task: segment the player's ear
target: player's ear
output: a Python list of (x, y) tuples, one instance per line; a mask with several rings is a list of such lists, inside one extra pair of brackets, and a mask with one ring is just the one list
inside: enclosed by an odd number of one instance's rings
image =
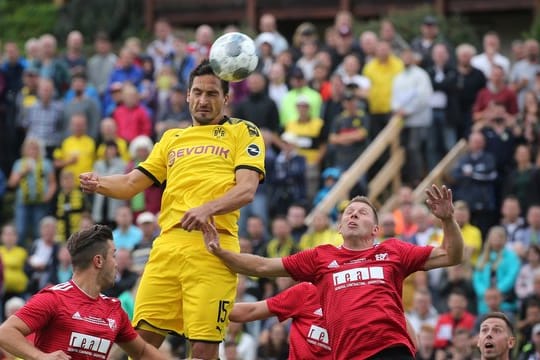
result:
[(380, 229), (378, 224), (375, 224), (372, 229), (372, 236), (376, 237), (378, 235), (379, 231), (379, 229)]
[(95, 267), (101, 269), (103, 265), (103, 258), (102, 256), (98, 254), (93, 257), (93, 262)]
[(224, 95), (224, 104), (226, 105), (228, 103), (229, 99), (229, 94), (225, 94), (227, 95)]

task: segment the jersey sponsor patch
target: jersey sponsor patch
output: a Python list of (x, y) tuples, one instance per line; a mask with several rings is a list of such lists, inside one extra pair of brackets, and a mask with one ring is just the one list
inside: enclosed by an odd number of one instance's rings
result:
[(312, 344), (317, 345), (329, 350), (331, 349), (329, 345), (329, 337), (328, 333), (326, 329), (312, 324), (307, 335), (307, 341)]
[(377, 283), (384, 282), (384, 272), (382, 267), (378, 266), (372, 266), (368, 267), (355, 268), (350, 269), (333, 274), (333, 279), (335, 290), (339, 290), (347, 287), (364, 285), (373, 284)]
[(253, 144), (248, 145), (247, 149), (247, 153), (251, 156), (254, 157), (259, 156), (261, 152), (259, 147), (257, 144), (251, 143)]
[(74, 352), (91, 356), (97, 358), (101, 358), (105, 359), (110, 349), (111, 345), (111, 341), (109, 340), (93, 336), (76, 332), (72, 332), (70, 338), (68, 350), (70, 352)]

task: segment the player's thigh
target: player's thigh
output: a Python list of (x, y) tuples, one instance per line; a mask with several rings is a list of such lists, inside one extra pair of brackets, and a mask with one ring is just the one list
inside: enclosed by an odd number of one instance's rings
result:
[(179, 277), (183, 262), (182, 260), (181, 249), (170, 244), (162, 244), (156, 242), (150, 254), (149, 260), (144, 269), (140, 284), (136, 294), (135, 307), (134, 324), (136, 325), (141, 321), (146, 322), (154, 327), (167, 330), (180, 331), (181, 321), (183, 309), (182, 306), (182, 290)]
[[(218, 258), (208, 252), (201, 241), (199, 245), (193, 246), (185, 256), (186, 262), (182, 276), (184, 320), (186, 335), (190, 340), (215, 341), (222, 342), (228, 322), (228, 316), (232, 308), (236, 294), (237, 275), (229, 270)], [(225, 239), (221, 238), (221, 246), (238, 253), (238, 243), (236, 238)]]

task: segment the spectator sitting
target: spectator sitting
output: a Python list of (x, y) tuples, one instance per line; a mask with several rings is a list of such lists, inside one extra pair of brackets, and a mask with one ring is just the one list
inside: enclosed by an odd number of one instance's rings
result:
[(88, 208), (86, 198), (81, 189), (76, 185), (74, 173), (69, 171), (61, 171), (60, 180), (60, 190), (57, 195), (55, 214), (57, 221), (57, 239), (60, 241), (65, 242), (71, 234), (79, 230), (82, 214)]
[(54, 285), (66, 282), (70, 280), (73, 274), (73, 270), (71, 262), (71, 257), (69, 252), (66, 246), (62, 245), (58, 250), (56, 266), (52, 267), (50, 272), (48, 282), (50, 285)]
[(158, 234), (157, 218), (152, 212), (143, 212), (137, 216), (136, 222), (138, 227), (142, 230), (142, 240), (137, 244), (132, 252), (132, 258), (133, 262), (131, 269), (141, 275), (148, 260), (153, 243)]
[(435, 347), (438, 349), (444, 349), (449, 345), (452, 338), (452, 335), (457, 328), (462, 328), (472, 332), (473, 331), (476, 318), (474, 315), (467, 311), (467, 299), (464, 293), (456, 290), (448, 296), (448, 305), (449, 311), (440, 315), (435, 330)]
[(298, 247), (302, 250), (310, 249), (320, 245), (328, 244), (332, 244), (339, 247), (343, 242), (343, 239), (336, 229), (333, 228), (328, 214), (321, 212), (316, 212), (313, 217), (311, 227), (301, 238)]
[(117, 209), (116, 214), (116, 222), (117, 226), (113, 233), (113, 238), (116, 249), (120, 249), (124, 248), (130, 251), (138, 244), (142, 241), (142, 231), (137, 227), (133, 223), (133, 214), (131, 210), (128, 206), (122, 206)]
[[(324, 170), (321, 175), (323, 182), (323, 186), (316, 194), (314, 198), (313, 205), (316, 206), (325, 198), (339, 179), (341, 172), (338, 168), (330, 167)], [(336, 207), (334, 207), (331, 212), (331, 216), (333, 221), (337, 220), (337, 212), (338, 212)]]

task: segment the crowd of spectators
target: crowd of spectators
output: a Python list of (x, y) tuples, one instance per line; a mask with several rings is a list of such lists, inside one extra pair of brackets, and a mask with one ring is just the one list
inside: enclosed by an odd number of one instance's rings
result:
[[(515, 355), (527, 360), (540, 356), (540, 201), (539, 110), (540, 88), (539, 45), (536, 40), (514, 41), (510, 58), (502, 54), (497, 32), (485, 33), (481, 50), (467, 43), (453, 44), (440, 32), (437, 17), (426, 16), (417, 37), (408, 43), (389, 20), (381, 21), (379, 32), (353, 33), (354, 19), (349, 12), (338, 12), (333, 25), (323, 30), (308, 22), (300, 23), (290, 41), (280, 34), (274, 15), (262, 14), (255, 42), (259, 56), (258, 70), (242, 82), (232, 83), (228, 115), (253, 121), (260, 129), (266, 144), (266, 180), (259, 188), (253, 202), (240, 211), (240, 242), (242, 251), (270, 257), (284, 256), (325, 243), (340, 244), (340, 237), (334, 225), (339, 216), (340, 205), (329, 214), (316, 213), (309, 229), (305, 224), (306, 213), (327, 195), (335, 183), (395, 115), (404, 119), (401, 141), (407, 159), (401, 175), (406, 185), (397, 194), (398, 204), (394, 212), (381, 214), (380, 242), (392, 236), (421, 245), (439, 244), (443, 233), (425, 206), (413, 202), (412, 190), (460, 139), (467, 139), (467, 152), (459, 158), (446, 180), (454, 192), (456, 217), (461, 227), (466, 245), (462, 265), (415, 274), (406, 280), (403, 293), (404, 309), (419, 338), (418, 359), (475, 359), (474, 342), (479, 316), (489, 311), (503, 311), (514, 321), (519, 335)], [(186, 103), (189, 72), (206, 56), (216, 35), (212, 26), (200, 25), (190, 43), (183, 32), (174, 30), (165, 19), (155, 21), (154, 38), (146, 47), (138, 38), (129, 38), (116, 50), (106, 34), (68, 33), (64, 52), (58, 52), (57, 39), (48, 33), (28, 40), (22, 52), (14, 41), (4, 42), (0, 70), (0, 148), (0, 199), (8, 191), (13, 191), (13, 218), (1, 218), (2, 306), (6, 313), (43, 287), (70, 279), (71, 269), (65, 242), (70, 233), (95, 223), (109, 224), (114, 230), (118, 267), (116, 285), (107, 295), (119, 297), (130, 317), (137, 283), (157, 232), (162, 189), (155, 186), (125, 202), (97, 195), (89, 197), (78, 188), (78, 174), (91, 170), (101, 175), (128, 172), (144, 160), (166, 129), (190, 126), (191, 120)], [(220, 358), (227, 359), (286, 358), (288, 323), (271, 321), (231, 326)], [(289, 279), (257, 279), (240, 277), (237, 301), (253, 301), (267, 298), (292, 285)], [(351, 193), (364, 195), (371, 173), (360, 178)], [(93, 36), (93, 51), (85, 53), (87, 36)], [(181, 349), (181, 342), (174, 337), (168, 344)], [(239, 30), (231, 25), (225, 31)]]

